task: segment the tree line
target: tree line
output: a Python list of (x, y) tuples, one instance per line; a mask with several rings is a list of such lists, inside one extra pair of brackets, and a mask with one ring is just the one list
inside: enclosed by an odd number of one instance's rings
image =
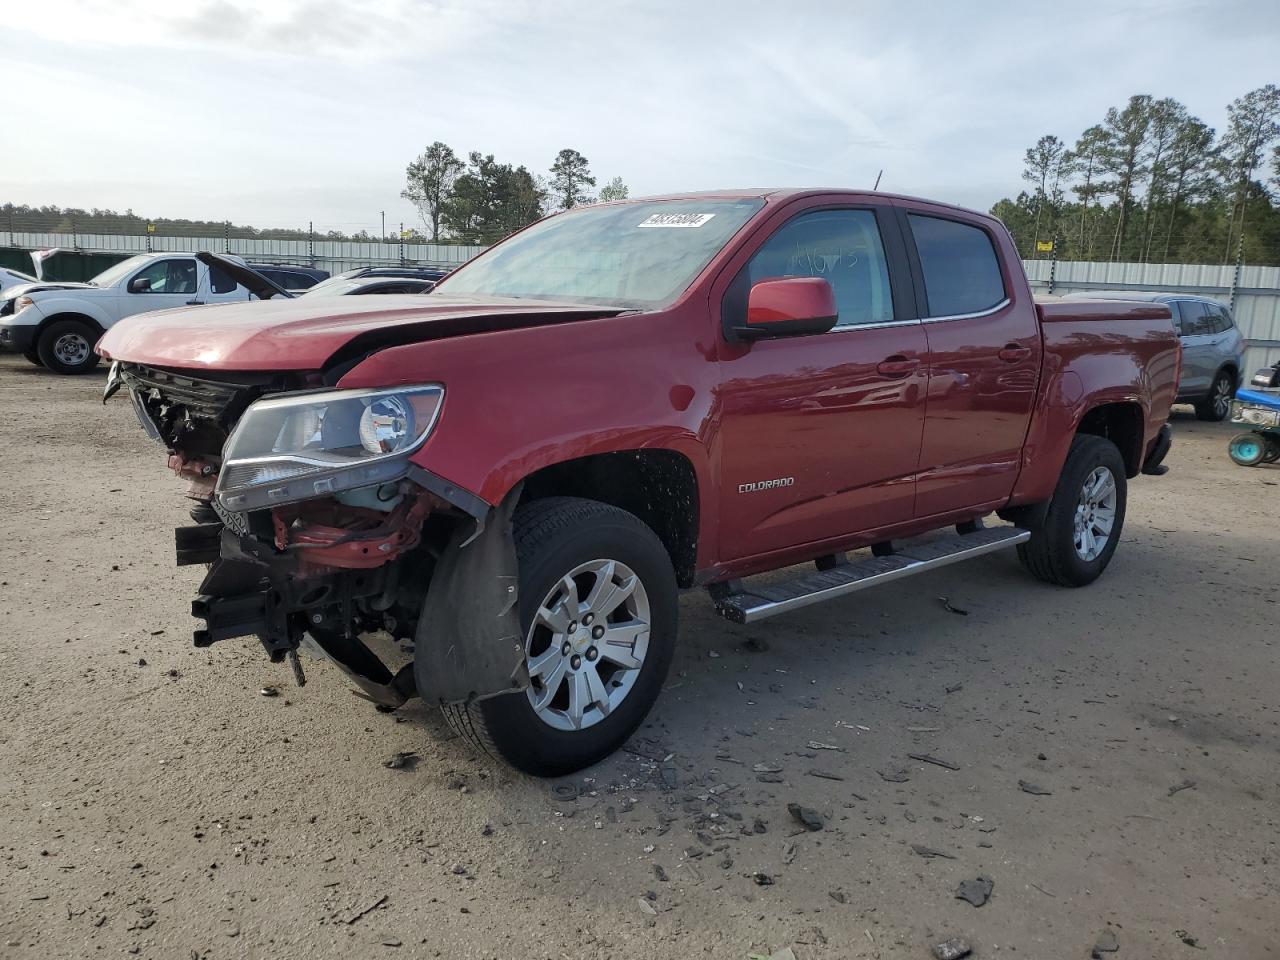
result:
[(1101, 122), (1083, 131), (1071, 146), (1054, 134), (1043, 135), (1025, 154), (1022, 178), (1029, 185), (1014, 198), (1001, 199), (990, 210), (1007, 224), (1023, 257), (1142, 262), (1231, 263), (1239, 256), (1248, 264), (1280, 264), (1280, 143), (1280, 87), (1270, 83), (1236, 99), (1227, 107), (1228, 125), (1220, 134), (1176, 100), (1143, 94), (1130, 97), (1125, 105), (1108, 109)]
[(406, 186), (400, 195), (417, 207), (430, 240), (448, 239), (463, 243), (490, 244), (553, 211), (599, 201), (625, 199), (630, 191), (620, 177), (614, 177), (594, 196), (591, 191), (598, 185), (586, 157), (572, 147), (560, 150), (549, 169), (549, 178), (533, 173), (525, 166), (498, 162), (493, 155), (471, 150), (464, 162), (449, 145), (437, 140), (406, 167)]

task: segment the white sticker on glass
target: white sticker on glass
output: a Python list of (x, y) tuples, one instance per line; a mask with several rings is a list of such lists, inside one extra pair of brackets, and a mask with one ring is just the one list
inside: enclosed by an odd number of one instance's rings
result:
[(702, 226), (714, 217), (714, 213), (657, 213), (650, 216), (636, 226), (643, 228), (694, 228)]

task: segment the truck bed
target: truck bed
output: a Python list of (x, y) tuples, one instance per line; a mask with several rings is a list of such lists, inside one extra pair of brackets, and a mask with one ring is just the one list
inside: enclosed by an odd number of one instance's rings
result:
[(1036, 296), (1035, 300), (1038, 314), (1042, 323), (1078, 322), (1083, 321), (1142, 321), (1165, 320), (1172, 324), (1171, 313), (1166, 305), (1147, 301), (1132, 301), (1116, 299), (1066, 299), (1054, 296)]

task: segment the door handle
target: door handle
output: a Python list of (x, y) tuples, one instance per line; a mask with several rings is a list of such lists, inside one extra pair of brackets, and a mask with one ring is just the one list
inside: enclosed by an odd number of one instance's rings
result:
[(1009, 343), (997, 353), (999, 357), (1004, 362), (1015, 363), (1026, 359), (1030, 356), (1031, 352), (1030, 348), (1016, 343)]
[(201, 305), (205, 302), (197, 299), (194, 299), (186, 301), (186, 305)]
[(904, 377), (914, 372), (919, 365), (919, 360), (901, 355), (892, 355), (879, 363), (876, 369), (882, 375), (888, 377)]

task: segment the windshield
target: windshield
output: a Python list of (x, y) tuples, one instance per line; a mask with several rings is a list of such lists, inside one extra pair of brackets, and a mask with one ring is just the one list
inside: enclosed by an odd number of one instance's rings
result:
[(763, 199), (699, 199), (643, 202), (583, 207), (543, 220), (442, 279), (436, 289), (445, 294), (479, 294), (648, 308), (666, 305), (678, 297), (729, 239), (763, 206)]
[(125, 260), (109, 268), (90, 279), (88, 283), (101, 287), (112, 287), (127, 275), (150, 259), (152, 255), (146, 254), (140, 254)]

